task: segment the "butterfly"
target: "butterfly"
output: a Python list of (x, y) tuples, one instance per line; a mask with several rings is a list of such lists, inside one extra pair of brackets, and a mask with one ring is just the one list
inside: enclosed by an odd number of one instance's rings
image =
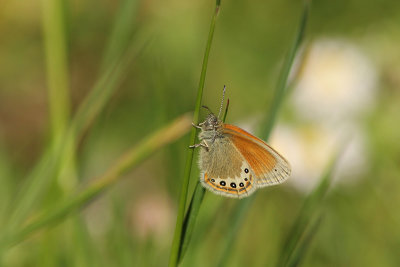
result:
[(265, 142), (242, 129), (236, 126), (222, 122), (219, 118), (222, 108), (225, 91), (225, 86), (219, 114), (216, 116), (206, 107), (210, 112), (205, 121), (197, 125), (192, 125), (200, 130), (198, 137), (201, 142), (190, 147), (195, 148), (200, 147), (199, 162), (199, 166), (201, 171), (200, 178), (200, 182), (204, 187), (212, 192), (223, 196), (235, 198), (243, 198), (248, 196), (255, 192), (258, 188), (279, 184), (285, 181), (290, 176), (291, 170), (289, 162), (275, 150)]

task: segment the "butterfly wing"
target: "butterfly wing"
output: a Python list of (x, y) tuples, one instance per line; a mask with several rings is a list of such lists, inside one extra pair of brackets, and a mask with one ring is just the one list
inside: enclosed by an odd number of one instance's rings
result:
[(253, 193), (256, 189), (254, 182), (254, 178), (251, 174), (246, 177), (237, 177), (225, 179), (217, 178), (211, 178), (206, 171), (205, 173), (202, 174), (203, 179), (201, 179), (203, 186), (213, 192), (227, 197), (238, 198), (243, 198), (248, 196)]
[(240, 128), (233, 125), (225, 124), (224, 127), (224, 134), (228, 135), (230, 140), (243, 157), (248, 165), (250, 166), (251, 171), (254, 175), (255, 185), (258, 187), (263, 187), (278, 184), (283, 182), (290, 176), (291, 168), (287, 160), (271, 147), (263, 141)]
[(200, 179), (202, 185), (214, 193), (233, 198), (241, 198), (246, 197), (255, 191), (257, 187), (255, 184), (254, 175), (249, 171), (251, 168), (233, 144), (229, 138), (218, 138), (210, 145), (208, 150), (202, 149), (200, 152), (200, 169), (203, 170)]

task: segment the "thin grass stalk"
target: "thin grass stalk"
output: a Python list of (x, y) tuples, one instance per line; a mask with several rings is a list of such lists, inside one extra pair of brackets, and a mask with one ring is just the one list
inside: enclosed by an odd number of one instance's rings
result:
[(228, 224), (226, 233), (224, 235), (223, 244), (217, 266), (223, 267), (224, 266), (228, 266), (228, 259), (230, 258), (229, 254), (230, 254), (233, 248), (234, 244), (234, 240), (237, 236), (244, 221), (247, 213), (251, 206), (251, 205), (255, 198), (253, 197), (248, 197), (236, 205), (232, 213), (232, 220), (229, 220), (230, 223)]
[(119, 84), (126, 74), (126, 72), (133, 59), (138, 53), (145, 44), (146, 46), (146, 41), (137, 43), (130, 48), (122, 58), (113, 62), (109, 67), (101, 76), (95, 86), (79, 107), (71, 123), (71, 131), (76, 135), (82, 134), (92, 123), (97, 116), (101, 111)]
[(321, 225), (323, 218), (322, 214), (318, 214), (315, 219), (312, 219), (312, 220), (305, 231), (301, 241), (301, 245), (298, 246), (294, 251), (291, 258), (290, 258), (285, 266), (290, 267), (294, 267), (298, 266), (305, 257), (306, 254), (309, 249), (309, 248)]
[[(49, 112), (52, 142), (57, 143), (64, 133), (68, 126), (70, 115), (69, 75), (68, 70), (68, 66), (65, 28), (64, 19), (64, 8), (63, 1), (42, 0), (42, 26), (43, 30), (46, 65), (47, 86), (49, 107)], [(60, 172), (54, 178), (58, 181), (62, 191), (67, 191), (76, 184), (77, 180), (76, 174), (74, 150), (74, 141), (70, 146), (64, 150), (61, 162)]]
[(181, 262), (186, 252), (190, 242), (193, 231), (195, 227), (197, 216), (200, 210), (201, 204), (203, 200), (204, 196), (206, 192), (205, 188), (197, 181), (193, 195), (186, 214), (183, 226), (183, 232), (182, 237), (183, 241), (180, 248), (179, 253), (178, 263)]
[[(96, 261), (97, 257), (95, 256), (95, 252), (94, 247), (95, 241), (91, 238), (87, 224), (83, 214), (73, 213), (68, 219), (65, 224), (61, 227), (57, 228), (57, 231), (47, 231), (41, 236), (51, 236), (54, 234), (59, 237), (61, 231), (63, 236), (67, 236), (66, 237), (65, 243), (74, 244), (70, 253), (70, 261), (72, 262), (71, 266), (99, 266)], [(53, 242), (57, 242), (55, 239)]]
[(68, 69), (67, 53), (63, 9), (62, 1), (42, 0), (42, 23), (44, 38), (44, 42), (46, 62), (47, 85), (49, 100), (49, 108), (51, 129), (53, 138), (61, 135), (65, 130), (69, 121), (70, 111), (70, 103)]
[(0, 225), (3, 225), (6, 220), (8, 216), (7, 212), (7, 208), (10, 204), (11, 198), (14, 191), (14, 187), (12, 182), (15, 181), (13, 174), (11, 170), (12, 165), (9, 161), (8, 157), (5, 154), (1, 142), (0, 143), (0, 185), (1, 183), (0, 192)]
[[(175, 229), (170, 255), (169, 266), (173, 267), (178, 265), (179, 252), (183, 241), (182, 237), (183, 235), (183, 224), (185, 216), (186, 205), (187, 199), (188, 189), (194, 153), (193, 149), (189, 148), (187, 154), (184, 173), (180, 195), (179, 202), (176, 224)], [(215, 27), (216, 22), (220, 8), (221, 1), (217, 0), (215, 10), (211, 21), (209, 33), (204, 56), (203, 60), (202, 69), (200, 77), (196, 102), (193, 118), (193, 123), (198, 124), (204, 86), (208, 63), (208, 60), (211, 48)], [(194, 145), (196, 137), (196, 129), (192, 128), (189, 141), (190, 145)]]
[(137, 9), (139, 2), (138, 0), (124, 0), (120, 2), (118, 10), (116, 14), (114, 24), (104, 52), (102, 61), (101, 66), (101, 72), (107, 69), (107, 67), (115, 61), (115, 59), (120, 59), (126, 49), (131, 41), (133, 34), (134, 30), (134, 26), (133, 22), (137, 14)]
[[(286, 57), (278, 82), (268, 115), (265, 122), (261, 124), (266, 126), (261, 129), (261, 136), (266, 140), (268, 140), (277, 116), (284, 99), (284, 96), (286, 92), (289, 74), (292, 67), (295, 56), (303, 40), (309, 13), (309, 1), (306, 0), (303, 7), (298, 29), (294, 40)], [(232, 219), (230, 225), (225, 230), (225, 236), (222, 247), (222, 252), (218, 262), (219, 262), (219, 266), (224, 266), (229, 258), (229, 254), (234, 243), (234, 239), (238, 236), (237, 233), (244, 220), (245, 216), (257, 194), (257, 192), (251, 196), (240, 201), (236, 206), (232, 213)]]
[(298, 50), (304, 39), (307, 21), (308, 21), (310, 6), (310, 2), (307, 0), (305, 0), (303, 6), (302, 12), (299, 23), (299, 27), (296, 33), (296, 35), (291, 47), (285, 59), (282, 70), (281, 70), (276, 89), (274, 95), (273, 100), (270, 104), (270, 108), (265, 120), (261, 125), (263, 126), (260, 131), (260, 135), (266, 140), (268, 140), (278, 115), (279, 110), (282, 105), (288, 86), (288, 80), (291, 69)]
[[(202, 201), (206, 192), (205, 188), (198, 181), (196, 184), (195, 190), (192, 196), (190, 204), (185, 217), (183, 228), (183, 235), (182, 237), (183, 241), (180, 248), (179, 253), (178, 263), (181, 262), (185, 254), (192, 236), (200, 209)], [(228, 98), (222, 122), (225, 122), (227, 115), (229, 107), (229, 100)]]
[(277, 266), (288, 266), (288, 262), (293, 262), (293, 257), (299, 255), (296, 251), (301, 245), (301, 241), (312, 221), (320, 212), (323, 206), (325, 198), (331, 183), (331, 178), (337, 162), (340, 156), (340, 151), (336, 154), (328, 165), (325, 171), (320, 180), (320, 182), (316, 188), (307, 196), (301, 209), (285, 241), (280, 253), (279, 260)]
[(2, 243), (3, 246), (10, 247), (22, 241), (35, 232), (43, 228), (51, 225), (62, 220), (66, 216), (72, 212), (83, 207), (100, 194), (109, 188), (120, 179), (122, 175), (140, 163), (162, 147), (176, 140), (188, 132), (190, 125), (190, 114), (185, 114), (147, 137), (136, 146), (131, 149), (124, 154), (98, 179), (89, 186), (85, 190), (73, 197), (67, 200), (59, 206), (41, 215), (36, 219), (31, 222), (21, 230), (11, 234), (9, 238)]
[(112, 192), (111, 197), (112, 210), (113, 218), (111, 227), (112, 231), (108, 239), (108, 246), (114, 256), (111, 256), (115, 262), (115, 266), (135, 266), (135, 259), (138, 255), (138, 251), (134, 248), (132, 238), (131, 229), (126, 226), (126, 209), (128, 205), (125, 200), (121, 199), (118, 192)]

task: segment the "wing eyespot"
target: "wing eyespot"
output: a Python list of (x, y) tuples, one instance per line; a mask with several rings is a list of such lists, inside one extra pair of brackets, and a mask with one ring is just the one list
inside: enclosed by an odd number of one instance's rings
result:
[[(215, 193), (234, 198), (243, 198), (248, 196), (253, 193), (256, 189), (256, 187), (253, 183), (252, 174), (245, 178), (248, 180), (245, 183), (243, 176), (240, 178), (243, 180), (235, 180), (236, 178), (228, 178), (228, 180), (220, 180), (220, 178), (209, 178), (206, 172), (204, 175), (204, 180), (203, 186), (209, 189)], [(234, 181), (230, 180), (233, 179)]]

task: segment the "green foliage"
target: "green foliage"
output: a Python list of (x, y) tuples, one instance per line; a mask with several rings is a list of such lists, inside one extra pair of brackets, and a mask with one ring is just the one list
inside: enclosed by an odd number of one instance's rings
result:
[(290, 230), (280, 254), (278, 266), (297, 266), (306, 252), (312, 238), (315, 234), (321, 222), (322, 217), (321, 213), (324, 206), (324, 199), (328, 191), (331, 181), (335, 165), (338, 159), (339, 155), (336, 155), (334, 159), (327, 168), (325, 174), (321, 177), (319, 185), (305, 198), (303, 206), (297, 218), (294, 222), (292, 228)]

